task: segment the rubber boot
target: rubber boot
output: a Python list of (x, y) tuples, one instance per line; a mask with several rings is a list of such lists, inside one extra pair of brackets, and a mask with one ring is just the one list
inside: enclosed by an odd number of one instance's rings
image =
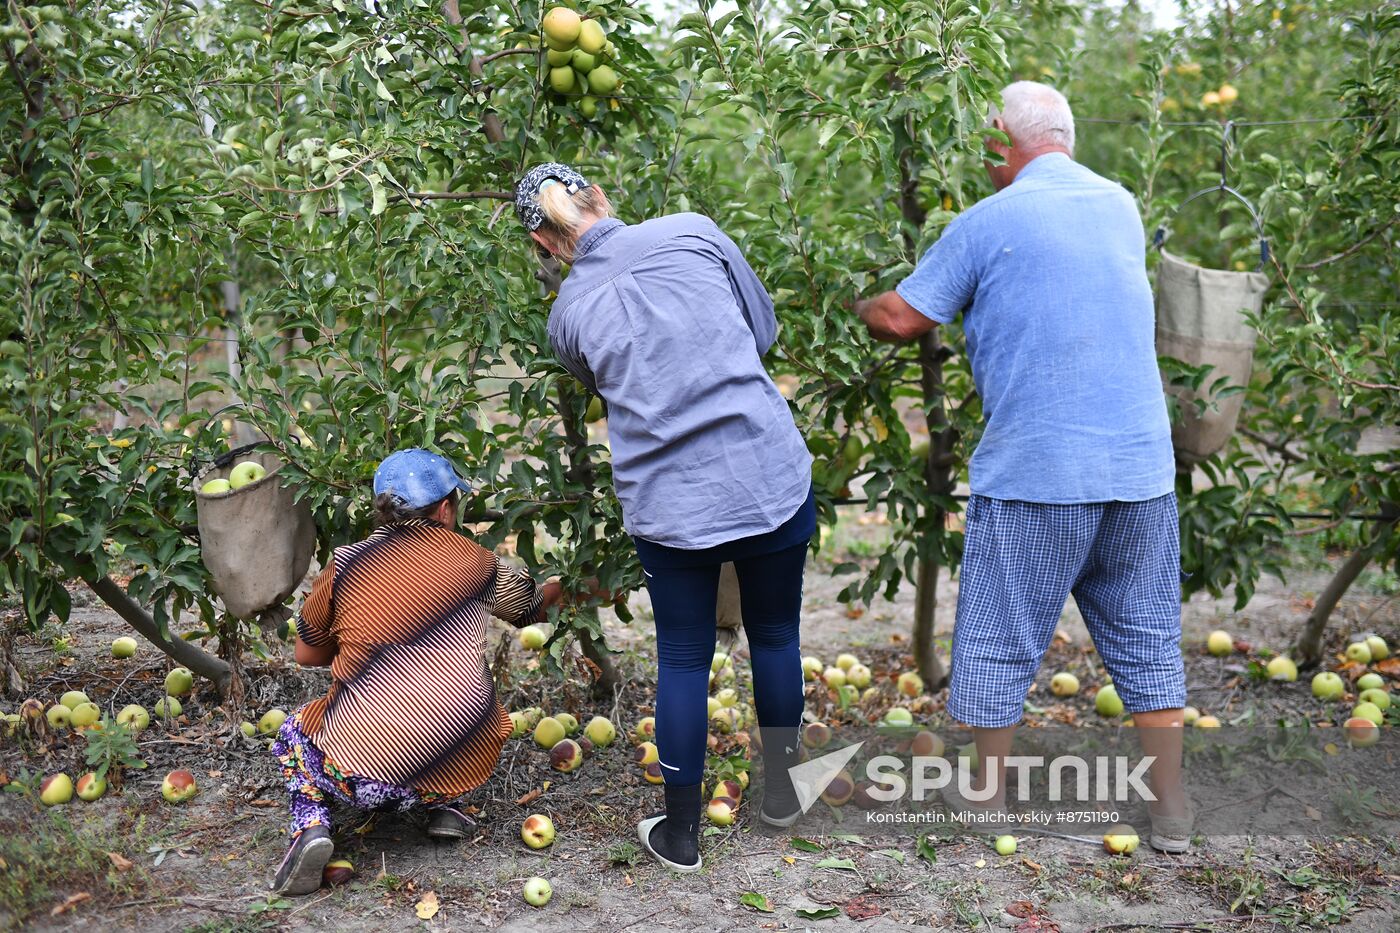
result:
[(665, 813), (642, 821), (639, 825), (639, 836), (645, 847), (666, 866), (677, 871), (698, 871), (701, 867), (698, 844), (701, 796), (701, 784), (679, 786), (665, 784)]
[(800, 763), (800, 742), (798, 729), (765, 730), (763, 749), (763, 798), (759, 817), (767, 824), (779, 827), (790, 827), (801, 815), (800, 803), (792, 783), (790, 769)]

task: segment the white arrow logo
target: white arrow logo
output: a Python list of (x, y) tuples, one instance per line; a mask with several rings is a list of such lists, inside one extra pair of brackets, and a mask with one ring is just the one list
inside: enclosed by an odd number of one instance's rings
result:
[(801, 811), (805, 814), (818, 799), (828, 786), (842, 771), (863, 745), (862, 741), (789, 768), (789, 773), (801, 807)]

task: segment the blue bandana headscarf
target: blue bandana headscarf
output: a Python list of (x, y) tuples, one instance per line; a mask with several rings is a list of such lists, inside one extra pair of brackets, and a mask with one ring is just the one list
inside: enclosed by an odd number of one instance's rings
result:
[(539, 206), (538, 197), (541, 189), (551, 183), (562, 183), (570, 195), (589, 187), (589, 182), (578, 172), (569, 166), (559, 163), (551, 162), (538, 165), (525, 174), (516, 185), (514, 191), (516, 213), (528, 231), (538, 230), (544, 222), (544, 216)]

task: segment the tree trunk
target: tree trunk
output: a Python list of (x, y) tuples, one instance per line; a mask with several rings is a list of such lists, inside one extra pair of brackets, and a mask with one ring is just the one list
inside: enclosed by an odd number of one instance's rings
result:
[(213, 682), (221, 697), (228, 698), (232, 692), (242, 692), (233, 669), (229, 664), (181, 638), (170, 639), (162, 636), (154, 619), (112, 579), (105, 575), (89, 580), (85, 574), (84, 579), (95, 594), (127, 622), (141, 635), (181, 665)]
[(1341, 599), (1366, 567), (1384, 548), (1394, 530), (1394, 522), (1400, 514), (1400, 505), (1388, 503), (1382, 505), (1381, 513), (1389, 519), (1389, 524), (1381, 523), (1373, 540), (1355, 551), (1345, 560), (1316, 600), (1293, 649), (1294, 659), (1300, 667), (1305, 669), (1317, 666), (1322, 661), (1322, 642), (1330, 616)]
[(605, 643), (586, 637), (579, 637), (580, 650), (586, 658), (599, 668), (599, 676), (593, 686), (594, 698), (600, 700), (614, 697), (620, 684), (620, 678)]

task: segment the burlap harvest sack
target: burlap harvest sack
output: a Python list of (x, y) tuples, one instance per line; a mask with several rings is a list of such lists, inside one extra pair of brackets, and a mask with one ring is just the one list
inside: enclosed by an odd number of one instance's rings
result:
[(282, 464), (275, 453), (253, 451), (236, 461), (257, 460), (268, 472), (264, 478), (228, 493), (206, 495), (198, 491), (208, 481), (218, 478), (227, 479), (236, 462), (210, 470), (196, 479), (195, 486), (202, 559), (212, 578), (213, 586), (231, 616), (249, 620), (287, 599), (306, 575), (315, 550), (316, 538), (313, 518), (308, 503), (294, 501), (293, 490), (283, 485), (279, 471)]
[(717, 595), (717, 629), (730, 629), (736, 633), (742, 627), (742, 618), (739, 585), (735, 566), (731, 561), (722, 564)]
[[(1257, 334), (1244, 315), (1259, 312), (1269, 281), (1262, 273), (1205, 269), (1162, 251), (1156, 274), (1156, 348), (1158, 355), (1174, 358), (1195, 367), (1207, 365), (1213, 367), (1198, 391), (1166, 386), (1180, 400), (1181, 418), (1172, 428), (1173, 445), (1179, 461), (1196, 464), (1221, 450), (1234, 432), (1244, 397), (1242, 393), (1215, 399), (1212, 388), (1224, 376), (1230, 386), (1248, 386)], [(1205, 401), (1208, 406), (1203, 414), (1196, 414), (1196, 401)]]

